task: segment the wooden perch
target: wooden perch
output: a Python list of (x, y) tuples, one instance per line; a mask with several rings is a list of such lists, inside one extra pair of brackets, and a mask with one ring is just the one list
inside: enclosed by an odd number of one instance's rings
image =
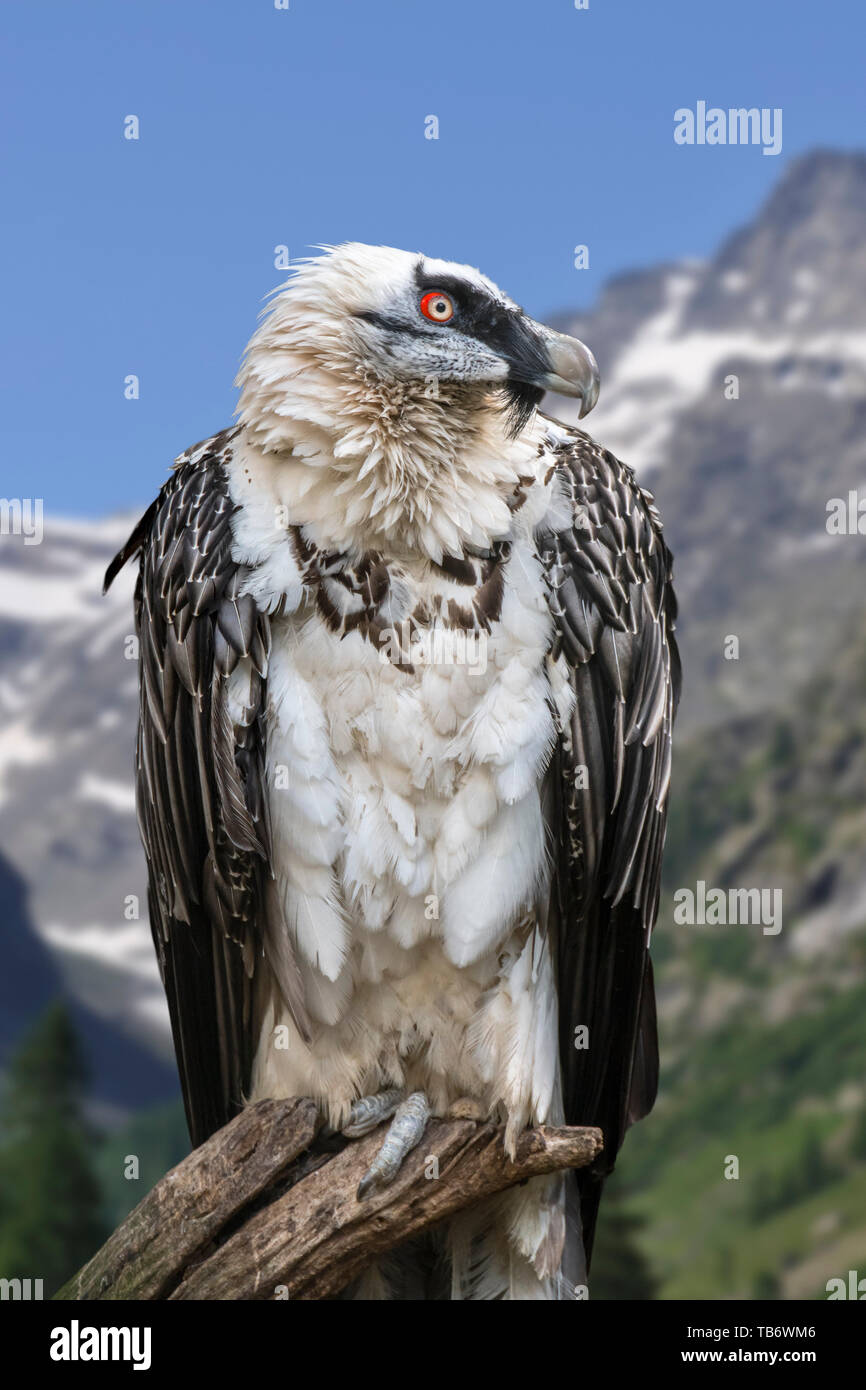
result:
[(333, 1297), (380, 1255), (470, 1205), (536, 1175), (585, 1166), (602, 1150), (602, 1134), (597, 1128), (539, 1127), (521, 1135), (514, 1163), (505, 1156), (502, 1127), (466, 1119), (431, 1121), (420, 1146), (410, 1153), (393, 1183), (357, 1201), (356, 1187), (383, 1139), (383, 1128), (334, 1152), (310, 1150), (320, 1122), (312, 1100), (262, 1101), (248, 1108), (165, 1176), (56, 1298), (71, 1300), (226, 1300), (323, 1299)]

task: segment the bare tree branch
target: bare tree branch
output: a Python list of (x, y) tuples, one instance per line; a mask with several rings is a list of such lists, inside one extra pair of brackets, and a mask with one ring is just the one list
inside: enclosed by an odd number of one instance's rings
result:
[(521, 1135), (514, 1163), (505, 1156), (502, 1127), (466, 1119), (432, 1121), (419, 1148), (409, 1155), (393, 1183), (358, 1201), (355, 1190), (383, 1139), (382, 1129), (333, 1153), (311, 1150), (318, 1124), (316, 1106), (308, 1099), (260, 1102), (249, 1107), (169, 1173), (149, 1193), (87, 1265), (56, 1296), (61, 1299), (220, 1300), (326, 1299), (335, 1295), (381, 1255), (459, 1211), (536, 1175), (586, 1166), (603, 1148), (599, 1129), (538, 1127)]

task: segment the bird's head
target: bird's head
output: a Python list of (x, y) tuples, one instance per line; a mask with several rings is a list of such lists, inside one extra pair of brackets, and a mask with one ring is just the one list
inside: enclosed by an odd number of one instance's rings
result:
[(599, 375), (594, 356), (583, 343), (534, 321), (488, 278), (472, 267), (387, 247), (347, 243), (299, 264), (291, 280), (272, 301), (265, 323), (249, 346), (248, 361), (258, 347), (305, 346), (315, 364), (327, 367), (329, 355), (334, 367), (368, 369), (386, 381), (471, 384), (503, 391), (522, 420), (547, 390), (579, 399), (581, 417), (591, 410), (598, 399)]
[(517, 441), (546, 390), (579, 399), (581, 417), (595, 406), (600, 382), (594, 356), (584, 344), (534, 321), (487, 277), (470, 267), (396, 249), (347, 243), (297, 265), (289, 282), (275, 294), (248, 346), (238, 379), (241, 395), (238, 411), (251, 443), (264, 452), (320, 466), (326, 456), (342, 474), (341, 487), (373, 499), (384, 515), (405, 520), (468, 487), (468, 475), (490, 474), (490, 486), (508, 487), (514, 471), (506, 460), (499, 466), (500, 484), (494, 484), (494, 466), (478, 460), (497, 454), (496, 438)]
[(586, 414), (597, 401), (599, 383), (597, 366), (591, 352), (579, 341), (556, 332), (532, 320), (487, 277), (467, 266), (385, 248), (342, 248), (351, 261), (361, 252), (360, 260), (369, 266), (368, 276), (349, 276), (349, 300), (354, 332), (363, 354), (384, 374), (406, 379), (472, 383), (501, 389), (514, 405), (518, 421), (540, 400), (546, 389), (581, 399), (580, 415)]

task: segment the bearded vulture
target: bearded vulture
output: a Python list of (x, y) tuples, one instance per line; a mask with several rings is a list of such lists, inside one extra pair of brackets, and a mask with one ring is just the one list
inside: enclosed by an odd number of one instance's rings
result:
[(598, 399), (596, 360), (582, 343), (536, 323), (476, 269), (390, 248), (345, 243), (301, 264), (272, 300), (242, 359), (238, 423), (187, 450), (107, 572), (106, 587), (127, 559), (140, 557), (135, 609), (141, 656), (136, 801), (149, 872), (149, 907), (193, 1144), (199, 1145), (250, 1100), (312, 1096), (329, 1126), (354, 1137), (395, 1116), (360, 1192), (390, 1179), (430, 1117), (469, 1112), (502, 1123), (509, 1151), (526, 1125), (568, 1123), (601, 1126), (605, 1151), (592, 1169), (539, 1178), (467, 1211), (430, 1239), (371, 1269), (348, 1294), (355, 1297), (563, 1299), (582, 1289), (601, 1189), (629, 1124), (647, 1113), (655, 1100), (658, 1060), (649, 938), (657, 908), (679, 670), (670, 559), (653, 500), (624, 465), (579, 429), (556, 422), (537, 409), (545, 389), (578, 398), (582, 417)]

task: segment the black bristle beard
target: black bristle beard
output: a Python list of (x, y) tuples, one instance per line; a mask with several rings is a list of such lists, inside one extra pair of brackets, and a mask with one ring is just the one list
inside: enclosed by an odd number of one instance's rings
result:
[(544, 396), (544, 389), (535, 385), (509, 380), (502, 389), (503, 406), (507, 419), (507, 434), (509, 438), (516, 438), (526, 426)]

